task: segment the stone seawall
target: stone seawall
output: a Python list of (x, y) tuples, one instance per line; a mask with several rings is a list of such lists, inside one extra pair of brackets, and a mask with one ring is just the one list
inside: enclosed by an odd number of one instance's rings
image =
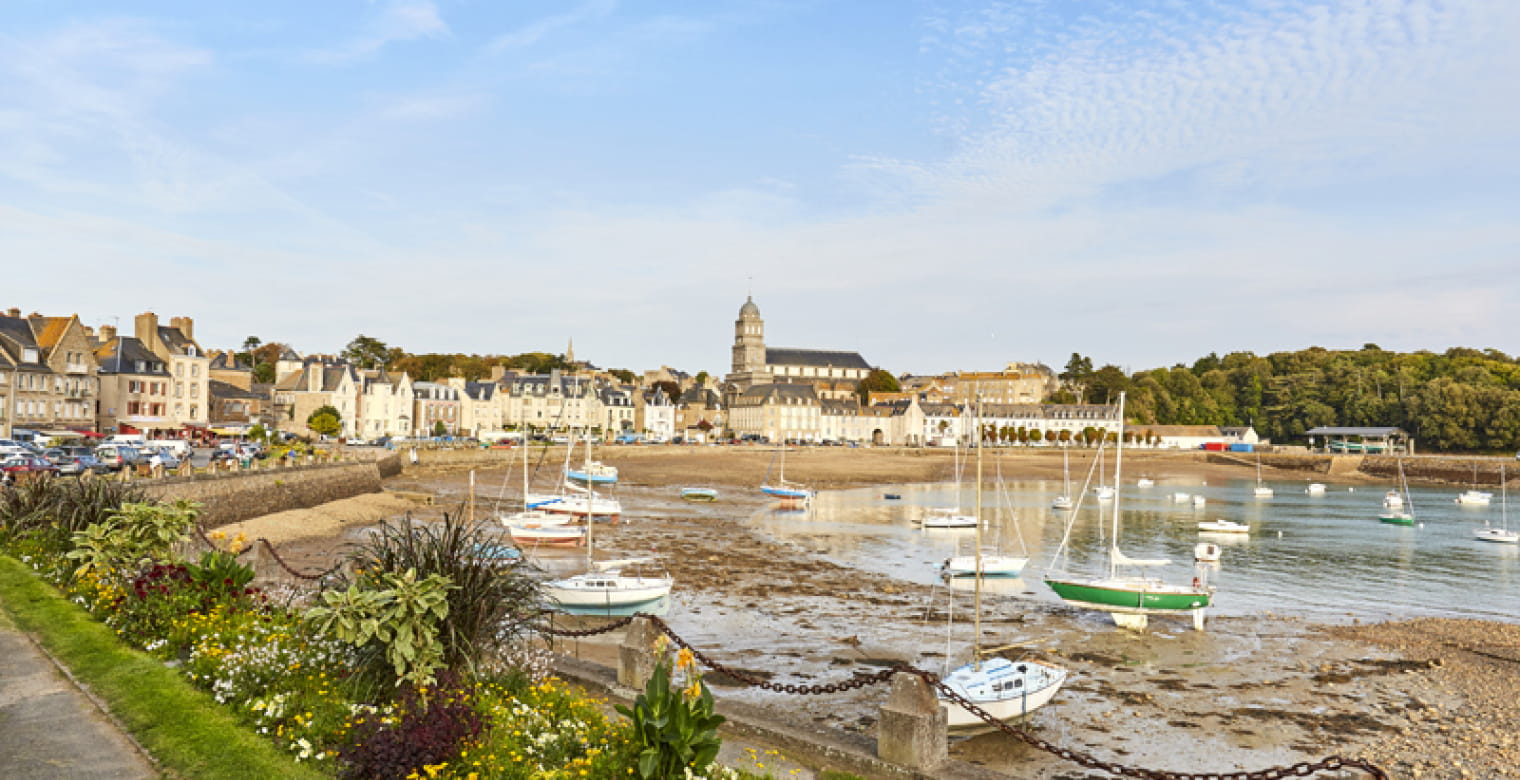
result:
[(1360, 469), (1364, 474), (1393, 482), (1397, 481), (1398, 464), (1401, 459), (1406, 477), (1413, 481), (1469, 486), (1476, 482), (1481, 490), (1499, 486), (1501, 465), (1506, 468), (1505, 480), (1513, 482), (1520, 473), (1520, 463), (1509, 457), (1418, 455), (1400, 459), (1384, 455), (1366, 455)]
[(163, 500), (185, 499), (202, 504), (202, 517), (206, 527), (214, 527), (283, 511), (313, 507), (326, 502), (381, 491), (381, 468), (378, 461), (305, 466), (188, 477), (172, 477), (150, 483), (141, 483), (147, 496)]

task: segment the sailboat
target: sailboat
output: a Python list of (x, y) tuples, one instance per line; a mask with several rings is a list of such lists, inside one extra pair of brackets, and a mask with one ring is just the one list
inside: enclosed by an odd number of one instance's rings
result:
[[(1169, 584), (1158, 577), (1146, 576), (1147, 569), (1168, 565), (1171, 561), (1163, 559), (1136, 559), (1125, 555), (1119, 547), (1121, 528), (1120, 502), (1116, 500), (1112, 508), (1112, 520), (1107, 573), (1093, 576), (1080, 576), (1053, 569), (1045, 575), (1045, 581), (1062, 599), (1076, 606), (1110, 613), (1117, 625), (1127, 628), (1145, 629), (1150, 615), (1192, 614), (1195, 629), (1203, 630), (1205, 609), (1211, 604), (1213, 590), (1196, 579), (1191, 586)], [(1122, 467), (1123, 414), (1125, 394), (1120, 392), (1119, 403), (1120, 436), (1116, 452), (1116, 483)], [(1069, 521), (1056, 557), (1060, 562), (1068, 544), (1073, 522)], [(1126, 568), (1134, 568), (1138, 574), (1125, 577), (1119, 573)]]
[(1104, 502), (1114, 500), (1116, 493), (1115, 488), (1101, 481), (1107, 478), (1103, 465), (1103, 454), (1104, 448), (1100, 446), (1097, 457), (1098, 459), (1098, 472), (1100, 480), (1100, 484), (1093, 489), (1097, 499)]
[[(979, 517), (961, 512), (962, 480), (961, 480), (963, 465), (959, 441), (954, 452), (956, 461), (955, 468), (956, 484), (955, 491), (956, 506), (952, 508), (931, 508), (919, 522), (926, 529), (971, 528), (980, 528)], [(981, 449), (978, 445), (978, 458), (980, 463)]]
[(1507, 481), (1505, 471), (1505, 467), (1501, 464), (1500, 480), (1501, 484), (1501, 524), (1498, 528), (1490, 525), (1485, 518), (1485, 526), (1474, 530), (1474, 537), (1481, 541), (1516, 544), (1520, 542), (1520, 531), (1510, 531), (1507, 526)]
[(1402, 466), (1401, 458), (1396, 460), (1400, 486), (1398, 491), (1389, 491), (1384, 500), (1385, 511), (1379, 514), (1379, 521), (1386, 524), (1409, 526), (1415, 525), (1415, 518), (1412, 509), (1412, 501), (1409, 496), (1407, 482)]
[(660, 599), (669, 594), (674, 580), (668, 576), (653, 577), (626, 575), (622, 573), (624, 568), (652, 563), (650, 558), (623, 559), (598, 562), (594, 561), (594, 523), (588, 522), (584, 529), (586, 533), (586, 572), (542, 583), (542, 591), (547, 598), (559, 606), (586, 608), (590, 607), (609, 608), (642, 604)]
[[(951, 577), (979, 576), (984, 577), (1018, 577), (1028, 562), (1028, 556), (1011, 556), (1002, 553), (1000, 544), (990, 553), (982, 547), (982, 524), (978, 522), (976, 526), (976, 549), (972, 555), (956, 555), (946, 560), (943, 569), (945, 575)], [(1004, 488), (1001, 472), (1001, 461), (998, 467), (998, 496), (1005, 501), (1009, 509), (1009, 517), (1013, 517), (1012, 503)], [(978, 497), (981, 493), (982, 451), (979, 446), (977, 456)], [(976, 518), (981, 515), (979, 498)], [(1020, 536), (1019, 541), (1022, 549), (1023, 541)], [(1001, 527), (998, 538), (1001, 542)]]
[[(567, 476), (562, 480), (560, 492), (556, 494), (538, 494), (530, 497), (528, 506), (552, 513), (586, 518), (588, 522), (595, 517), (610, 517), (616, 520), (621, 516), (621, 503), (617, 498), (600, 496), (596, 493), (592, 483), (579, 484), (568, 477), (570, 470), (569, 464), (575, 446), (571, 445), (567, 447), (564, 471)], [(588, 452), (587, 459), (590, 463), (590, 434), (588, 430), (586, 437)]]
[[(983, 660), (981, 644), (981, 599), (983, 576), (975, 573), (975, 616), (972, 660), (950, 672), (942, 679), (947, 687), (993, 717), (1003, 720), (1024, 716), (1050, 701), (1067, 679), (1067, 669), (1032, 659), (1012, 660), (999, 656)], [(946, 702), (948, 711), (948, 727), (952, 730), (965, 730), (991, 726), (980, 717), (953, 702)], [(977, 468), (976, 512), (979, 517), (982, 510), (982, 451), (978, 446)], [(980, 542), (980, 524), (978, 527), (974, 572), (984, 572)]]
[(1459, 504), (1468, 505), (1485, 506), (1491, 504), (1492, 493), (1481, 491), (1477, 489), (1477, 472), (1478, 468), (1476, 463), (1473, 464), (1473, 485), (1472, 489), (1467, 490), (1457, 496), (1455, 502)]
[(1073, 502), (1071, 497), (1069, 465), (1069, 451), (1063, 447), (1063, 492), (1052, 501), (1052, 508), (1059, 510), (1067, 510), (1072, 508)]
[(1265, 485), (1262, 476), (1262, 469), (1260, 456), (1257, 452), (1256, 460), (1257, 482), (1253, 492), (1254, 497), (1259, 498), (1271, 498), (1274, 494), (1272, 488)]
[(592, 458), (592, 437), (588, 429), (586, 436), (586, 455), (583, 464), (578, 468), (567, 467), (564, 472), (567, 479), (584, 484), (596, 484), (600, 485), (615, 484), (618, 480), (618, 467), (606, 465)]
[(524, 505), (522, 511), (497, 516), (506, 528), (514, 543), (527, 546), (579, 546), (586, 543), (587, 528), (567, 525), (569, 517), (565, 515), (555, 515), (533, 507), (529, 489), (530, 471), (528, 465), (528, 448), (526, 438), (521, 446), (523, 453), (523, 489)]
[[(786, 480), (784, 473), (786, 447), (784, 443), (776, 450), (761, 486), (761, 492), (779, 498), (786, 502), (810, 502), (815, 495), (815, 491), (805, 485)], [(777, 469), (777, 480), (772, 484), (770, 477), (772, 467), (776, 467), (779, 458), (779, 469)]]

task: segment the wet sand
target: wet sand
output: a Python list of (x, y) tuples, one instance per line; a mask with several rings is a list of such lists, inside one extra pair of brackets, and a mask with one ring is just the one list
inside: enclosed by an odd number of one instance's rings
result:
[[(1033, 715), (1031, 727), (1047, 740), (1112, 761), (1155, 769), (1200, 772), (1252, 770), (1337, 754), (1370, 758), (1400, 777), (1520, 777), (1520, 707), (1520, 625), (1435, 619), (1366, 625), (1317, 625), (1285, 615), (1211, 619), (1208, 632), (1194, 632), (1185, 620), (1154, 619), (1147, 633), (1121, 631), (1105, 617), (1023, 597), (1042, 584), (1018, 581), (1015, 592), (985, 596), (982, 629), (986, 647), (1025, 641), (1027, 651), (1068, 667), (1072, 677), (1055, 702)], [(655, 554), (679, 583), (668, 619), (678, 632), (726, 663), (782, 682), (830, 682), (901, 660), (941, 672), (947, 660), (964, 663), (971, 642), (970, 593), (958, 593), (952, 608), (946, 590), (840, 566), (802, 544), (774, 540), (754, 531), (746, 520), (764, 504), (756, 489), (771, 455), (755, 448), (606, 448), (602, 458), (621, 467), (625, 523), (597, 525), (598, 557)], [(937, 481), (951, 474), (950, 453), (828, 448), (789, 453), (786, 475), (821, 487)], [(718, 694), (860, 733), (872, 733), (884, 688), (825, 697), (791, 697), (748, 690), (713, 675)], [(1099, 777), (996, 734), (955, 741), (951, 750), (956, 757), (1031, 778)], [(1248, 478), (1255, 471), (1183, 455), (1126, 454), (1126, 472), (1157, 477)], [(412, 510), (418, 518), (456, 510), (469, 488), (463, 468), (409, 470), (386, 486), (437, 493), (439, 504)], [(283, 545), (287, 559), (316, 568), (356, 533), (349, 528)], [(1060, 457), (1040, 454), (1004, 456), (1003, 474), (1011, 478), (1059, 477)], [(519, 475), (496, 469), (477, 471), (477, 514), (487, 516), (501, 484), (518, 484)], [(564, 650), (612, 664), (618, 635), (566, 644)], [(682, 503), (675, 485), (718, 485), (723, 499), (712, 505)], [(546, 568), (574, 567), (583, 553), (557, 550), (541, 557)], [(559, 463), (550, 452), (538, 482), (546, 485)], [(947, 608), (957, 617), (947, 637)], [(517, 491), (507, 488), (505, 503), (510, 507)]]

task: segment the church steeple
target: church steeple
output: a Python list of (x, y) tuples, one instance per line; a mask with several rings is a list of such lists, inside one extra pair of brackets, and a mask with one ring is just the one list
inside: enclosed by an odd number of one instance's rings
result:
[(766, 372), (766, 349), (764, 343), (764, 324), (758, 307), (754, 302), (752, 296), (747, 296), (746, 302), (741, 306), (738, 318), (735, 322), (735, 340), (733, 348), (732, 375), (737, 378), (748, 378), (753, 382)]
[(576, 361), (575, 360), (573, 344), (573, 337), (569, 339), (565, 356), (566, 363), (573, 365)]

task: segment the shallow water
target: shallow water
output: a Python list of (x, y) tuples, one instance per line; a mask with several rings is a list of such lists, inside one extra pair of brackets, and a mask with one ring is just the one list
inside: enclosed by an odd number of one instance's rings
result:
[[(1427, 616), (1520, 619), (1520, 546), (1478, 542), (1470, 534), (1485, 521), (1500, 524), (1499, 496), (1487, 508), (1454, 504), (1457, 489), (1415, 488), (1410, 491), (1418, 527), (1391, 526), (1378, 522), (1384, 488), (1329, 486), (1325, 495), (1307, 495), (1304, 482), (1267, 482), (1276, 492), (1272, 499), (1253, 498), (1254, 479), (1202, 485), (1196, 480), (1157, 480), (1155, 487), (1139, 488), (1129, 479), (1121, 494), (1122, 549), (1133, 558), (1169, 558), (1173, 564), (1160, 570), (1168, 581), (1183, 582), (1200, 573), (1218, 586), (1215, 614), (1240, 616), (1268, 612), (1327, 620)], [(973, 529), (922, 529), (912, 521), (933, 507), (955, 507), (957, 488), (951, 483), (823, 491), (806, 511), (769, 506), (751, 519), (762, 532), (806, 546), (838, 563), (925, 584), (937, 582), (939, 563), (955, 552), (971, 553), (976, 535)], [(1019, 581), (993, 584), (1005, 597), (1060, 602), (1041, 581), (1059, 544), (1069, 513), (1048, 508), (1062, 487), (1059, 481), (1006, 482), (1001, 497), (989, 482), (984, 495), (984, 548), (1031, 558)], [(1112, 503), (1099, 503), (1089, 494), (1078, 507), (1067, 571), (1084, 573), (1102, 571)], [(1252, 525), (1250, 536), (1199, 534), (1195, 523), (1221, 518)], [(1223, 550), (1221, 563), (1196, 571), (1192, 549), (1200, 540), (1218, 543)], [(1176, 491), (1206, 497), (1205, 507), (1172, 503)], [(975, 505), (974, 489), (961, 488), (961, 506), (969, 512)], [(1520, 527), (1520, 505), (1516, 505), (1510, 528)], [(884, 499), (887, 492), (902, 494), (902, 500)]]

